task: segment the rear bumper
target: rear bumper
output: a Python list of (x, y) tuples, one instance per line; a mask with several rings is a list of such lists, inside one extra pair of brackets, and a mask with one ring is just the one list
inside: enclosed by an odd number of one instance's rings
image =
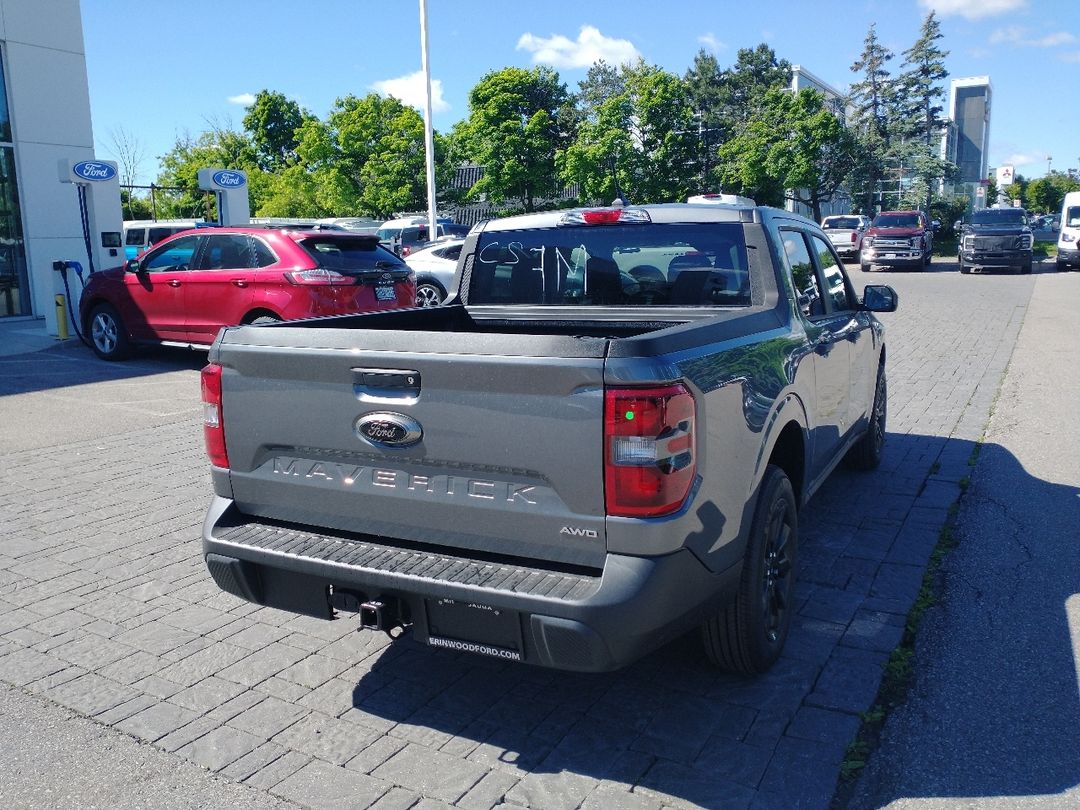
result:
[[(717, 574), (708, 571), (688, 549), (653, 558), (608, 554), (602, 570), (558, 570), (531, 566), (519, 560), (485, 560), (448, 554), (449, 549), (390, 544), (386, 539), (363, 535), (321, 534), (302, 527), (255, 520), (238, 512), (230, 500), (216, 496), (203, 527), (203, 552), (213, 578), (223, 590), (255, 603), (322, 618), (348, 618), (354, 604), (380, 602), (412, 626), (416, 638), (431, 645), (481, 653), (565, 670), (606, 671), (621, 667), (690, 629), (736, 592), (741, 564)], [(452, 605), (453, 616), (448, 618), (444, 605)], [(444, 619), (453, 625), (437, 627)]]

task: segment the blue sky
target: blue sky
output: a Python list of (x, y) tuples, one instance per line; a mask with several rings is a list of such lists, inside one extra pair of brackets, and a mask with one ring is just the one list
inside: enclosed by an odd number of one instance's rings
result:
[[(468, 113), (467, 93), (486, 72), (508, 66), (552, 65), (573, 91), (596, 57), (615, 63), (638, 56), (682, 75), (700, 47), (714, 52), (723, 67), (733, 63), (738, 49), (766, 42), (783, 58), (802, 66), (843, 92), (854, 79), (849, 67), (859, 55), (869, 25), (876, 22), (879, 39), (897, 55), (889, 64), (895, 75), (928, 10), (938, 11), (951, 78), (989, 74), (994, 91), (990, 132), (990, 166), (1014, 164), (1017, 172), (1031, 178), (1046, 174), (1048, 155), (1055, 170), (1080, 167), (1080, 103), (1080, 31), (1075, 30), (1076, 0), (767, 0), (761, 3), (638, 0), (534, 3), (428, 0), (431, 69), (436, 98), (435, 128), (444, 132)], [(98, 157), (115, 158), (115, 136), (123, 132), (143, 149), (139, 183), (156, 178), (158, 160), (185, 131), (195, 135), (213, 124), (240, 127), (246, 101), (263, 88), (282, 92), (322, 118), (340, 95), (388, 92), (420, 106), (419, 4), (414, 0), (256, 0), (81, 0), (93, 123)]]

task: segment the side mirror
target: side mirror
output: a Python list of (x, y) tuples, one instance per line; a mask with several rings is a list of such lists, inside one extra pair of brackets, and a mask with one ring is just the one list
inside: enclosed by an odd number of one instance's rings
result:
[(898, 306), (898, 297), (895, 291), (888, 285), (869, 285), (865, 287), (861, 308), (866, 311), (875, 312), (895, 312)]
[(963, 226), (963, 222), (962, 220), (958, 220), (954, 222), (954, 230), (958, 231), (962, 230)]
[(935, 218), (931, 223), (932, 230), (935, 232), (939, 231), (941, 227), (941, 221)]
[(128, 261), (125, 267), (126, 272), (134, 273), (138, 273), (142, 272), (142, 267), (138, 259), (133, 259)]

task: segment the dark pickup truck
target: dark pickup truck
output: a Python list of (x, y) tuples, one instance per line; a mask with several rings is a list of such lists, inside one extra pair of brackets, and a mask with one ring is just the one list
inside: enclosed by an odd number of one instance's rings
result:
[(886, 389), (884, 329), (872, 314), (897, 308), (892, 288), (869, 285), (860, 299), (824, 233), (796, 214), (748, 205), (671, 204), (549, 212), (479, 223), (461, 251), (459, 283), (442, 307), (224, 329), (202, 374), (206, 440), (215, 494), (202, 532), (206, 564), (221, 589), (252, 602), (327, 619), (352, 615), (360, 627), (398, 633), (406, 627), (428, 645), (563, 669), (597, 671), (619, 667), (695, 626), (702, 626), (706, 654), (720, 666), (747, 673), (764, 672), (778, 657), (788, 632), (797, 570), (798, 514), (841, 458), (867, 470), (879, 464), (885, 439)]
[(1021, 274), (1031, 274), (1033, 264), (1033, 233), (1028, 223), (1027, 212), (1020, 208), (1005, 207), (975, 210), (966, 222), (959, 224), (958, 264), (961, 273), (968, 274), (973, 269), (1015, 267)]

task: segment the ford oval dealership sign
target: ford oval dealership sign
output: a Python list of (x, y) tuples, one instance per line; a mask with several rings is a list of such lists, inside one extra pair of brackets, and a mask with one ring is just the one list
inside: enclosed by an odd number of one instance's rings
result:
[(110, 165), (106, 163), (94, 161), (83, 161), (72, 165), (72, 172), (79, 177), (85, 180), (92, 181), (105, 181), (113, 179), (116, 175), (116, 169)]
[(213, 182), (217, 185), (223, 188), (239, 188), (245, 184), (245, 179), (243, 174), (235, 171), (226, 170), (222, 170), (213, 174)]

